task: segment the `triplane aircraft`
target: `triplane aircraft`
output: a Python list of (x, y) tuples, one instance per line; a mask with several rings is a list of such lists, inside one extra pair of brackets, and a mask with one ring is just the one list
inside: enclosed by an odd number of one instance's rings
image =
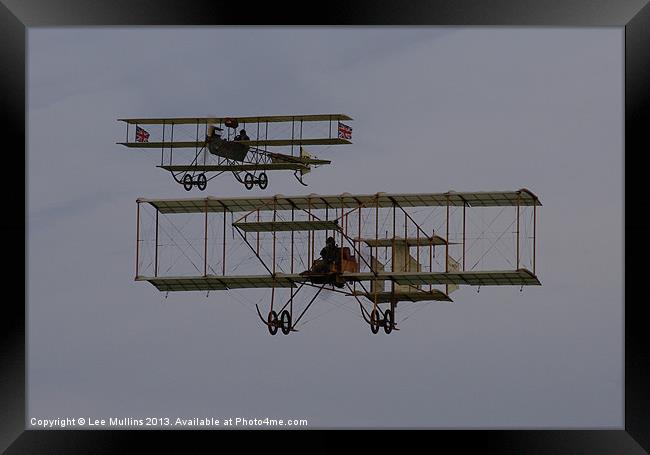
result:
[[(195, 186), (204, 191), (208, 181), (221, 174), (231, 172), (237, 181), (250, 190), (256, 185), (262, 190), (268, 186), (267, 171), (292, 171), (299, 182), (306, 186), (303, 178), (312, 168), (332, 163), (331, 161), (316, 158), (302, 146), (328, 146), (344, 144), (351, 144), (352, 128), (341, 122), (353, 119), (343, 114), (315, 114), (309, 115), (234, 117), (159, 118), (126, 118), (117, 120), (126, 123), (126, 141), (117, 143), (129, 147), (161, 150), (161, 159), (159, 167), (171, 173), (175, 181), (189, 191)], [(174, 149), (195, 149), (191, 162), (173, 163)], [(320, 131), (320, 137), (303, 137), (303, 126), (323, 126), (328, 125), (328, 135), (324, 137), (324, 126)], [(290, 137), (269, 137), (269, 124), (281, 130), (287, 130), (290, 123)], [(140, 125), (153, 125), (160, 130), (160, 141), (149, 141), (151, 133)], [(269, 151), (278, 147), (290, 148), (290, 154)], [(132, 140), (129, 131), (129, 125), (136, 125)], [(179, 141), (179, 133), (185, 134)], [(168, 150), (168, 162), (164, 155)], [(336, 125), (336, 136), (332, 135)], [(188, 141), (188, 135), (194, 136)], [(194, 131), (188, 132), (188, 127)]]
[[(536, 195), (526, 189), (512, 191), (411, 194), (326, 195), (282, 196), (255, 198), (137, 199), (136, 281), (148, 281), (160, 291), (215, 291), (260, 288), (270, 288), (270, 307), (264, 316), (256, 302), (257, 315), (271, 334), (292, 332), (322, 292), (326, 302), (338, 296), (359, 305), (359, 314), (374, 334), (382, 328), (386, 334), (399, 329), (396, 314), (399, 302), (417, 305), (433, 301), (451, 302), (450, 294), (462, 286), (525, 286), (541, 284), (535, 273), (537, 208), (541, 203)], [(183, 263), (194, 270), (178, 272), (179, 260), (184, 258)], [(175, 222), (184, 218), (182, 228)], [(192, 232), (191, 218), (197, 221)], [(249, 273), (240, 272), (248, 266)]]

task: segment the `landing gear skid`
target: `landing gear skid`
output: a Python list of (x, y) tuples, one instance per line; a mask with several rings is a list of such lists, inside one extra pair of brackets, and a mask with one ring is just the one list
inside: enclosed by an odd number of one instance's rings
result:
[(268, 178), (265, 172), (260, 173), (259, 177), (257, 179), (253, 174), (246, 172), (243, 183), (246, 189), (250, 190), (257, 184), (260, 189), (264, 190), (268, 185)]
[(303, 182), (303, 176), (299, 171), (295, 171), (294, 174), (294, 176), (300, 184), (304, 186), (308, 186), (307, 184)]
[(183, 186), (186, 191), (190, 191), (195, 185), (202, 191), (206, 189), (207, 185), (207, 179), (204, 173), (199, 174), (195, 181), (189, 173), (186, 173), (183, 177), (182, 182)]

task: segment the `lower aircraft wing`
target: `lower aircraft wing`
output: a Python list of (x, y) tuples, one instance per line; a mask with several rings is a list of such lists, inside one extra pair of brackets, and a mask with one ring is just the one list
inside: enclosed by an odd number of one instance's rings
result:
[(218, 165), (164, 165), (156, 166), (168, 171), (177, 172), (190, 172), (194, 171), (201, 172), (213, 172), (234, 171), (236, 172), (276, 170), (298, 170), (306, 168), (305, 165), (297, 163), (277, 163), (255, 164), (249, 164), (244, 163), (240, 164)]
[(349, 273), (344, 273), (342, 276), (350, 280), (365, 281), (376, 280), (391, 280), (400, 285), (422, 285), (426, 284), (439, 285), (449, 284), (479, 286), (502, 285), (541, 285), (540, 281), (533, 273), (526, 269), (521, 268), (516, 270), (480, 271), (434, 272), (379, 272), (376, 276), (371, 272)]
[(198, 291), (221, 290), (248, 288), (292, 288), (297, 287), (296, 283), (304, 282), (305, 278), (298, 274), (288, 274), (276, 273), (275, 277), (268, 275), (246, 275), (224, 276), (218, 275), (196, 276), (158, 277), (152, 277), (140, 276), (136, 277), (136, 281), (148, 281), (160, 291)]

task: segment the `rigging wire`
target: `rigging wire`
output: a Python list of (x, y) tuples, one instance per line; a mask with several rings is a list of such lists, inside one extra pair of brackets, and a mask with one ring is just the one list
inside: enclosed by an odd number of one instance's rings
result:
[(479, 262), (490, 250), (496, 243), (507, 231), (516, 221), (517, 220), (513, 220), (503, 233), (494, 241), (492, 245), (491, 244), (470, 270), (474, 270), (474, 269)]

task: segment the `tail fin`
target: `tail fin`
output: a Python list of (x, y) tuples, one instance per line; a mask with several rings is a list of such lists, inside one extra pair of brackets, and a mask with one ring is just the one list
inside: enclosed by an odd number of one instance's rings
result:
[(310, 158), (314, 157), (301, 146), (300, 149), (300, 156), (301, 158), (306, 157), (306, 158)]

